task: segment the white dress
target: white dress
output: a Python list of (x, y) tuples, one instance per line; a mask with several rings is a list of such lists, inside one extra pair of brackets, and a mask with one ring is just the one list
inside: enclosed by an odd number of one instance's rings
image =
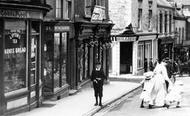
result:
[(150, 95), (151, 99), (151, 100), (150, 104), (158, 106), (163, 106), (165, 103), (165, 98), (167, 93), (166, 88), (165, 80), (169, 82), (169, 85), (171, 85), (171, 82), (169, 78), (168, 77), (166, 68), (164, 64), (165, 63), (160, 63), (162, 64), (157, 64), (156, 69), (155, 67), (154, 74), (155, 74), (153, 78), (152, 77), (153, 85)]

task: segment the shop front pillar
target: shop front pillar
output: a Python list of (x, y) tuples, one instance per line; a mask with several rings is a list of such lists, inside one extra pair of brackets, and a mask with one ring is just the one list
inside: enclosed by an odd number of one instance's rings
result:
[(3, 64), (2, 66), (3, 62), (3, 55), (4, 51), (3, 46), (3, 32), (2, 34), (3, 30), (2, 32), (3, 29), (1, 27), (3, 27), (2, 24), (3, 26), (3, 21), (1, 20), (0, 19), (0, 115), (3, 115), (5, 110), (5, 102), (4, 89), (3, 90), (4, 86), (3, 69)]

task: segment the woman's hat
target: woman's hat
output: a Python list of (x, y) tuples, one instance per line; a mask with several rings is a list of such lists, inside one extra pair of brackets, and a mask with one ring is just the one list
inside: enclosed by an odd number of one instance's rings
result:
[(146, 80), (147, 80), (151, 79), (154, 74), (152, 71), (150, 71), (145, 73), (144, 74)]

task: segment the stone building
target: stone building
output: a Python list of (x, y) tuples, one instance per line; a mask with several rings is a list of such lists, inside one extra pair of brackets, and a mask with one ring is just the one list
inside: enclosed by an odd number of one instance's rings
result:
[(22, 111), (29, 110), (36, 107), (40, 106), (43, 100), (42, 91), (42, 82), (43, 72), (41, 67), (42, 63), (43, 39), (43, 21), (45, 14), (52, 8), (46, 4), (46, 0), (0, 0), (0, 45), (0, 104), (0, 115), (11, 115)]
[(96, 62), (102, 62), (102, 67), (106, 75), (108, 76), (108, 60), (109, 56), (110, 36), (110, 31), (113, 24), (109, 22), (108, 9), (108, 0), (52, 0), (47, 0), (47, 3), (51, 5), (52, 9), (45, 18), (44, 25), (44, 62), (44, 96), (48, 98), (52, 98), (58, 99), (65, 95), (72, 94), (80, 89), (82, 86), (90, 81), (90, 76)]
[(143, 72), (150, 70), (149, 62), (154, 61), (157, 59), (158, 54), (157, 39), (158, 36), (157, 31), (157, 2), (154, 0), (110, 0), (109, 3), (109, 10), (110, 20), (115, 24), (111, 32), (113, 44), (112, 42), (112, 57), (110, 61), (111, 62), (110, 75), (130, 74), (135, 75), (143, 74)]

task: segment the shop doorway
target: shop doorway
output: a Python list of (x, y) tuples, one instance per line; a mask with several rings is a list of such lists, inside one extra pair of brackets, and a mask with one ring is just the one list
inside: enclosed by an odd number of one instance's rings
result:
[(132, 73), (132, 54), (133, 48), (132, 50), (133, 44), (132, 42), (121, 42), (120, 45), (120, 74), (127, 74)]

